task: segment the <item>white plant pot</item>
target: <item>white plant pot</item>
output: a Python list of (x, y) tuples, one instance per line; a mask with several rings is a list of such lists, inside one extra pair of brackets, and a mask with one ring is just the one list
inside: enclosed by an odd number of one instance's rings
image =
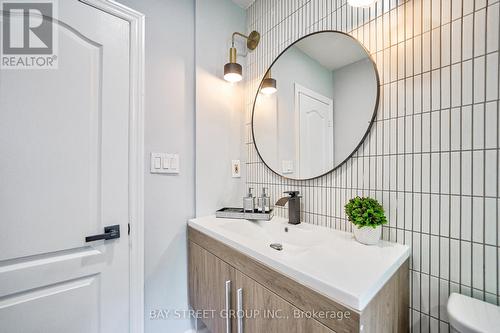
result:
[(382, 228), (380, 225), (374, 228), (372, 227), (363, 227), (359, 228), (355, 225), (353, 225), (353, 229), (354, 235), (357, 241), (363, 244), (368, 245), (374, 245), (378, 243), (381, 237), (381, 234)]

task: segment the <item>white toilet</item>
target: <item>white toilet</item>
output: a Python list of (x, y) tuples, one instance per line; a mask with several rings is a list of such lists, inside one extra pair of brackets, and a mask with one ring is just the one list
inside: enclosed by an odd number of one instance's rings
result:
[(452, 293), (448, 299), (447, 308), (450, 324), (452, 328), (452, 332), (469, 333), (496, 333), (500, 332), (500, 307), (471, 297), (455, 293)]

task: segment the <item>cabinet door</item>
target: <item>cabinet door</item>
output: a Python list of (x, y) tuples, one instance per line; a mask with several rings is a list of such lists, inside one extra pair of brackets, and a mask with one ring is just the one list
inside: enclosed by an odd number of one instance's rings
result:
[(193, 242), (189, 242), (189, 272), (189, 298), (191, 307), (196, 310), (207, 310), (201, 319), (212, 333), (227, 332), (226, 325), (225, 312), (222, 311), (226, 309), (226, 281), (231, 281), (231, 285), (228, 286), (230, 291), (233, 286), (234, 276), (234, 268), (199, 246)]
[[(238, 294), (238, 289), (241, 289), (241, 308), (243, 316), (242, 321), (238, 320), (232, 332), (255, 333), (269, 332), (278, 333), (331, 333), (331, 330), (314, 319), (306, 318), (303, 312), (236, 269), (235, 273), (236, 277), (235, 294)], [(234, 304), (235, 310), (241, 310), (237, 308), (238, 300)], [(242, 328), (238, 332), (238, 326)]]

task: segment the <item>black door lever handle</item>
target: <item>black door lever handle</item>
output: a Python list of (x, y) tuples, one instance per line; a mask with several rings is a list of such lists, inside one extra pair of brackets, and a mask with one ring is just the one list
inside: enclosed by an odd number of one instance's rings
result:
[(100, 240), (106, 240), (120, 238), (120, 226), (118, 225), (115, 225), (111, 226), (106, 226), (104, 229), (104, 233), (102, 234), (94, 235), (85, 237), (85, 242), (90, 242)]

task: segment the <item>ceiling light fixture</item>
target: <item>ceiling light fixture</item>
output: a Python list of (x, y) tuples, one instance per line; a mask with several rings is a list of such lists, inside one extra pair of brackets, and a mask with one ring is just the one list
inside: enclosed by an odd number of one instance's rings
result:
[(246, 39), (247, 41), (246, 45), (249, 50), (254, 50), (259, 43), (260, 39), (260, 35), (257, 31), (253, 31), (247, 36), (238, 32), (234, 32), (232, 35), (232, 42), (231, 47), (229, 50), (229, 63), (224, 64), (224, 79), (229, 82), (238, 82), (242, 80), (242, 66), (237, 63), (237, 51), (234, 44), (234, 39), (236, 35), (240, 36)]
[(358, 7), (365, 8), (369, 7), (378, 1), (376, 0), (347, 0), (348, 4), (353, 7)]

